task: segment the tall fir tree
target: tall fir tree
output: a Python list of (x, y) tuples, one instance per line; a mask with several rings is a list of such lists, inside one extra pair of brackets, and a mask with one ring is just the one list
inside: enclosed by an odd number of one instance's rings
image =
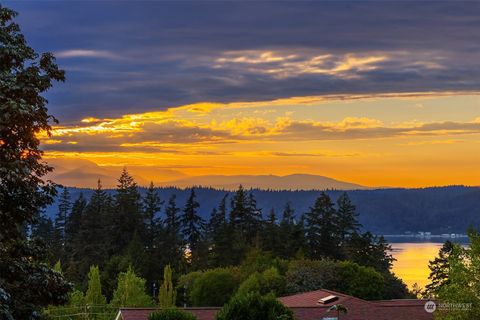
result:
[(306, 229), (307, 253), (310, 258), (314, 259), (318, 259), (322, 257), (335, 258), (339, 257), (340, 254), (338, 230), (335, 219), (335, 211), (334, 206), (329, 196), (323, 191), (316, 200), (313, 207), (305, 214)]
[(115, 196), (115, 211), (111, 217), (112, 227), (110, 234), (111, 239), (110, 243), (110, 247), (113, 251), (112, 254), (121, 254), (128, 245), (136, 232), (140, 235), (144, 235), (143, 225), (143, 218), (141, 212), (141, 199), (138, 187), (132, 176), (128, 172), (126, 168), (124, 168), (119, 178)]
[(247, 232), (249, 231), (249, 219), (251, 202), (249, 204), (249, 195), (241, 184), (231, 199), (231, 210), (229, 216), (229, 224), (230, 232), (229, 237), (230, 249), (228, 253), (229, 257), (228, 261), (230, 261), (234, 264), (239, 264), (243, 259), (249, 249), (256, 241), (255, 236), (251, 237), (247, 236)]
[(210, 256), (211, 264), (216, 267), (219, 266), (226, 266), (231, 264), (228, 253), (231, 246), (230, 239), (231, 241), (231, 230), (227, 220), (227, 211), (226, 202), (229, 194), (225, 194), (217, 208), (213, 208), (208, 225), (208, 235), (211, 247)]
[(248, 212), (248, 194), (244, 189), (241, 184), (233, 196), (231, 202), (231, 210), (229, 215), (229, 219), (230, 223), (234, 228), (239, 230), (243, 233), (247, 232), (246, 231), (246, 227), (245, 222), (247, 220)]
[(68, 188), (64, 187), (63, 188), (59, 198), (59, 203), (57, 212), (55, 218), (54, 250), (61, 261), (65, 262), (66, 255), (65, 246), (66, 239), (65, 238), (65, 230), (68, 217), (70, 213), (71, 207), (71, 202), (69, 193)]
[(346, 192), (345, 192), (337, 199), (337, 209), (336, 216), (338, 231), (338, 233), (341, 238), (342, 242), (360, 229), (361, 225), (358, 221), (358, 215), (356, 212), (356, 207), (352, 203)]
[(176, 195), (174, 194), (169, 198), (167, 206), (165, 210), (164, 231), (164, 238), (163, 243), (165, 260), (165, 264), (169, 264), (175, 268), (173, 269), (179, 270), (180, 266), (180, 262), (183, 256), (183, 243), (181, 234), (180, 209), (176, 204)]
[(287, 202), (284, 208), (279, 226), (279, 238), (282, 244), (279, 251), (279, 256), (283, 258), (287, 259), (294, 256), (299, 249), (296, 243), (298, 241), (297, 237), (299, 236), (295, 231), (295, 213), (292, 207), (290, 202)]
[(245, 218), (245, 222), (246, 235), (247, 239), (254, 239), (256, 245), (258, 241), (262, 227), (262, 210), (257, 207), (257, 202), (254, 195), (252, 190), (248, 193), (247, 204), (247, 214)]
[(151, 182), (143, 199), (143, 215), (145, 227), (145, 233), (144, 237), (145, 247), (145, 252), (149, 258), (145, 263), (145, 269), (146, 273), (145, 275), (148, 285), (152, 285), (153, 282), (159, 278), (160, 274), (158, 268), (162, 263), (162, 247), (161, 238), (163, 234), (162, 221), (159, 215), (159, 213), (163, 204), (153, 183)]
[(50, 218), (46, 216), (44, 212), (41, 212), (36, 219), (35, 223), (31, 225), (31, 238), (37, 238), (42, 239), (46, 247), (46, 252), (45, 257), (49, 264), (53, 263), (59, 259), (59, 257), (56, 257), (56, 253), (54, 250), (56, 238), (56, 234), (55, 230), (54, 223)]
[(262, 234), (262, 249), (269, 252), (274, 256), (280, 256), (281, 247), (285, 245), (284, 241), (280, 239), (279, 228), (277, 221), (276, 215), (274, 209), (272, 208), (264, 224), (264, 228)]
[(143, 199), (143, 212), (145, 227), (145, 242), (147, 249), (152, 250), (154, 249), (155, 243), (160, 235), (161, 227), (162, 223), (161, 219), (158, 215), (164, 202), (160, 198), (156, 189), (152, 181), (149, 186)]
[(55, 228), (58, 232), (63, 241), (65, 237), (65, 228), (68, 217), (72, 206), (69, 192), (67, 187), (63, 187), (62, 192), (60, 195), (59, 200), (58, 210), (56, 214), (55, 221)]
[(87, 205), (87, 202), (82, 193), (80, 193), (79, 197), (73, 202), (70, 214), (67, 219), (65, 226), (65, 263), (66, 267), (65, 272), (65, 276), (71, 281), (77, 284), (82, 283), (82, 276), (79, 272), (77, 262), (82, 258), (76, 254), (76, 249), (79, 244), (76, 242), (80, 241), (79, 234), (84, 212)]
[(248, 192), (240, 185), (232, 198), (231, 204), (230, 223), (235, 230), (240, 233), (241, 237), (246, 241), (246, 245), (253, 245), (255, 242), (261, 228), (262, 220), (262, 215), (261, 210), (257, 208), (257, 203), (252, 191)]
[(198, 265), (199, 260), (202, 258), (200, 254), (201, 244), (204, 238), (205, 223), (202, 217), (198, 213), (197, 211), (200, 206), (196, 199), (195, 190), (192, 188), (189, 196), (185, 205), (181, 219), (181, 224), (182, 232), (185, 242), (189, 249), (190, 253), (189, 265)]
[(98, 180), (97, 187), (83, 213), (79, 232), (76, 240), (74, 244), (73, 256), (80, 275), (86, 275), (91, 265), (96, 265), (103, 267), (106, 260), (113, 252), (109, 247), (109, 235), (112, 231), (113, 226), (108, 218), (112, 215), (113, 209), (112, 198), (104, 191), (100, 180)]
[(70, 256), (74, 246), (74, 242), (75, 242), (81, 227), (84, 212), (87, 205), (87, 202), (82, 193), (80, 193), (79, 197), (72, 203), (70, 214), (67, 218), (65, 225), (65, 244), (67, 255)]

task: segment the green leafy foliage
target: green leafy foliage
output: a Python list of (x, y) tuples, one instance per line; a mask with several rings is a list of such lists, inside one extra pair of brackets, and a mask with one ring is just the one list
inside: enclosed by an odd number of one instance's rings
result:
[(39, 148), (39, 133), (50, 134), (53, 117), (47, 113), (47, 101), (42, 95), (57, 81), (64, 81), (64, 71), (59, 69), (52, 54), (46, 53), (39, 56), (32, 48), (28, 46), (18, 24), (13, 21), (17, 13), (0, 4), (0, 170), (0, 319), (34, 319), (39, 317), (41, 308), (53, 304), (66, 303), (71, 287), (60, 273), (54, 271), (49, 267), (47, 250), (40, 242), (27, 239), (25, 235), (25, 226), (34, 224), (42, 209), (51, 203), (56, 192), (54, 184), (42, 178), (53, 169), (41, 160), (43, 153)]
[(119, 273), (117, 288), (114, 293), (111, 303), (113, 306), (120, 307), (147, 307), (152, 305), (152, 298), (145, 293), (145, 280), (137, 276), (131, 267), (125, 272)]
[(454, 244), (448, 258), (449, 269), (448, 274), (448, 281), (444, 282), (438, 291), (438, 299), (444, 303), (451, 305), (453, 307), (436, 311), (436, 319), (445, 320), (458, 320), (477, 319), (480, 314), (480, 298), (478, 294), (480, 291), (480, 282), (477, 280), (480, 279), (480, 233), (472, 229), (468, 231), (470, 243), (470, 247), (462, 247), (458, 244)]
[(197, 318), (192, 314), (188, 312), (172, 308), (167, 309), (163, 310), (150, 314), (148, 320), (196, 320)]
[(164, 279), (159, 292), (159, 306), (162, 308), (170, 308), (175, 306), (176, 300), (176, 291), (173, 286), (172, 279), (172, 270), (169, 264), (164, 269)]
[(237, 289), (239, 285), (238, 277), (235, 274), (233, 269), (218, 268), (218, 269), (207, 270), (200, 275), (193, 283), (190, 293), (190, 298), (194, 306), (221, 306), (228, 301)]
[(434, 260), (429, 262), (429, 266), (430, 272), (429, 278), (431, 282), (426, 286), (426, 295), (435, 297), (443, 286), (449, 282), (448, 276), (450, 267), (449, 262), (449, 257), (452, 252), (454, 248), (454, 244), (450, 241), (446, 241), (440, 250), (438, 256)]
[(339, 291), (360, 298), (368, 300), (375, 300), (382, 299), (382, 293), (384, 285), (384, 279), (381, 273), (370, 267), (364, 267), (352, 262), (343, 261), (338, 263), (340, 277), (340, 281), (338, 287)]
[(191, 292), (194, 285), (195, 281), (201, 277), (203, 273), (199, 271), (195, 271), (183, 275), (179, 277), (176, 288), (177, 290), (177, 300), (179, 304), (187, 306), (192, 306), (193, 303), (191, 299)]
[(291, 310), (290, 310), (282, 304), (272, 295), (263, 296), (257, 292), (253, 292), (245, 295), (237, 295), (222, 308), (216, 316), (216, 320), (276, 320), (280, 319), (285, 320), (294, 320), (294, 316)]
[(258, 292), (263, 295), (270, 293), (272, 293), (276, 296), (279, 296), (283, 294), (285, 290), (285, 279), (278, 271), (275, 267), (271, 267), (262, 273), (256, 272), (250, 275), (246, 280), (242, 282), (236, 294), (244, 295), (250, 292)]
[(286, 274), (286, 290), (288, 294), (293, 294), (295, 293), (316, 290), (323, 288), (328, 288), (332, 289), (337, 287), (340, 280), (337, 270), (337, 264), (332, 260), (327, 259), (319, 260), (311, 260), (303, 259), (301, 260), (292, 260), (289, 264), (288, 270)]
[(100, 276), (100, 271), (98, 266), (91, 266), (88, 276), (88, 288), (84, 299), (86, 304), (97, 305), (106, 305), (106, 299), (102, 294), (102, 290)]

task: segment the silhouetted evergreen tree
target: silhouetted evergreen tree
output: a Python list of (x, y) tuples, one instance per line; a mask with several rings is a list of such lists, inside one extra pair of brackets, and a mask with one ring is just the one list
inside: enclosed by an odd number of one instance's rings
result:
[(250, 245), (254, 243), (256, 239), (249, 238), (247, 237), (249, 208), (248, 195), (244, 188), (240, 185), (231, 200), (231, 208), (229, 216), (229, 229), (230, 229), (228, 242), (231, 244), (230, 249), (227, 253), (228, 259), (233, 265), (238, 264), (242, 261), (244, 256)]
[(64, 263), (66, 258), (65, 245), (65, 232), (66, 224), (71, 208), (70, 194), (69, 193), (68, 188), (64, 187), (60, 195), (59, 200), (58, 210), (55, 217), (55, 227), (54, 238), (53, 249), (56, 253), (57, 257)]
[(337, 199), (337, 209), (336, 216), (338, 231), (340, 237), (342, 242), (353, 234), (357, 232), (361, 226), (357, 219), (358, 215), (355, 210), (356, 210), (355, 206), (353, 205), (346, 192), (345, 192)]
[(298, 235), (295, 231), (295, 214), (290, 202), (287, 202), (284, 208), (279, 226), (279, 237), (282, 244), (280, 248), (279, 256), (283, 258), (288, 258), (293, 257), (298, 249), (299, 249), (296, 243)]
[(153, 281), (158, 280), (161, 275), (161, 269), (158, 267), (162, 265), (162, 233), (163, 231), (161, 218), (158, 215), (164, 202), (160, 200), (160, 199), (152, 181), (143, 199), (143, 212), (145, 227), (145, 252), (149, 258), (145, 261), (146, 267), (146, 273), (144, 276), (147, 281), (147, 285), (151, 285)]
[(81, 245), (79, 236), (84, 213), (87, 203), (87, 202), (82, 193), (80, 193), (79, 197), (73, 202), (70, 214), (67, 218), (65, 226), (65, 276), (71, 281), (77, 284), (81, 283), (83, 280), (83, 275), (81, 275), (77, 265), (78, 261), (82, 259), (82, 257), (77, 255), (76, 248)]
[(257, 206), (257, 202), (252, 191), (250, 191), (248, 195), (247, 202), (247, 209), (245, 219), (245, 235), (247, 239), (251, 239), (257, 241), (259, 237), (262, 226), (262, 214), (261, 210)]
[(211, 265), (215, 267), (222, 266), (226, 266), (230, 264), (229, 257), (227, 253), (230, 248), (230, 227), (227, 221), (227, 216), (226, 201), (228, 197), (227, 193), (222, 199), (218, 207), (213, 209), (211, 215), (208, 225), (208, 236), (211, 247), (210, 258)]
[(53, 249), (55, 245), (56, 236), (55, 235), (55, 229), (53, 221), (43, 213), (40, 213), (34, 224), (31, 225), (31, 238), (39, 238), (43, 240), (46, 246), (47, 256), (45, 257), (48, 261), (51, 264), (58, 260), (59, 258), (56, 253)]
[(362, 234), (354, 233), (347, 242), (344, 247), (344, 251), (348, 260), (352, 261), (364, 266), (371, 267), (381, 272), (389, 272), (394, 259), (390, 253), (391, 251), (391, 246), (386, 241), (383, 236), (378, 237), (369, 232), (366, 232)]
[(280, 242), (279, 231), (279, 226), (277, 225), (276, 216), (274, 209), (272, 208), (264, 224), (264, 229), (262, 233), (262, 249), (270, 252), (275, 256), (279, 256), (281, 250), (285, 244), (284, 242)]
[(132, 177), (125, 168), (124, 168), (118, 182), (115, 198), (115, 209), (111, 217), (111, 225), (112, 227), (109, 233), (111, 238), (110, 244), (111, 254), (121, 254), (128, 245), (137, 231), (139, 235), (144, 235), (143, 224), (143, 220), (141, 212), (141, 207), (140, 196), (137, 185)]
[(188, 263), (191, 265), (196, 265), (202, 257), (201, 257), (199, 252), (204, 233), (205, 227), (205, 223), (202, 217), (198, 214), (197, 210), (200, 206), (196, 199), (196, 195), (193, 187), (184, 208), (183, 213), (180, 220), (181, 224), (182, 233), (186, 244), (190, 252), (190, 258)]
[(80, 230), (84, 212), (87, 205), (87, 202), (82, 193), (80, 193), (79, 197), (75, 200), (71, 208), (70, 214), (67, 218), (65, 226), (65, 243), (67, 254), (69, 254), (73, 249), (74, 243), (77, 236)]
[(183, 243), (181, 235), (180, 210), (176, 204), (176, 195), (172, 195), (168, 200), (168, 204), (165, 210), (164, 230), (163, 249), (165, 260), (165, 264), (170, 264), (174, 269), (179, 270), (180, 265), (183, 255)]
[(323, 191), (320, 196), (316, 200), (314, 206), (310, 208), (310, 211), (305, 214), (305, 226), (307, 246), (307, 254), (309, 258), (316, 259), (323, 257), (336, 258), (340, 255), (339, 248), (339, 241), (338, 230), (335, 219), (335, 211), (334, 206), (329, 196)]
[(162, 221), (158, 215), (164, 202), (161, 201), (155, 188), (153, 182), (151, 182), (143, 200), (143, 211), (145, 227), (145, 244), (148, 250), (153, 250), (155, 243), (158, 239), (160, 235)]
[(448, 276), (450, 268), (449, 257), (455, 247), (451, 241), (447, 240), (444, 244), (440, 249), (437, 257), (433, 260), (429, 262), (429, 266), (430, 272), (429, 277), (430, 283), (425, 286), (426, 294), (434, 297), (438, 295), (440, 289), (445, 285), (449, 283), (449, 279)]
[(74, 249), (73, 251), (74, 259), (78, 265), (78, 270), (81, 275), (86, 275), (91, 265), (96, 265), (102, 267), (110, 255), (112, 251), (108, 246), (108, 237), (114, 227), (108, 219), (112, 213), (113, 206), (111, 197), (103, 190), (100, 180), (98, 180), (97, 188), (91, 197), (89, 202), (84, 211), (77, 239), (74, 244)]
[(231, 209), (229, 217), (230, 224), (237, 230), (244, 234), (246, 233), (248, 217), (249, 212), (248, 203), (248, 195), (244, 188), (240, 185), (238, 189), (235, 193), (231, 201)]

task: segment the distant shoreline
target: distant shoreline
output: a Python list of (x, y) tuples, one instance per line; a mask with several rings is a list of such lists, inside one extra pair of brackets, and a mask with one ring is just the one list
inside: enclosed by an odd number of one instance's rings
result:
[(448, 240), (453, 242), (464, 243), (468, 243), (468, 236), (465, 234), (433, 234), (426, 236), (416, 235), (395, 234), (383, 235), (383, 237), (390, 243), (405, 243), (409, 242), (418, 243), (443, 243)]

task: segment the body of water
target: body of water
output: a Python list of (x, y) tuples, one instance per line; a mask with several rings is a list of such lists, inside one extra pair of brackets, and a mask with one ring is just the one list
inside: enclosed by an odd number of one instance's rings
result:
[(387, 241), (389, 241), (393, 250), (392, 254), (395, 259), (397, 259), (393, 264), (393, 272), (407, 284), (410, 289), (415, 282), (421, 287), (424, 288), (429, 282), (428, 278), (430, 271), (428, 267), (429, 261), (434, 259), (438, 255), (438, 251), (446, 240), (454, 241), (463, 244), (467, 244), (468, 238), (446, 239), (437, 238), (433, 239), (403, 238), (394, 239), (387, 237)]

